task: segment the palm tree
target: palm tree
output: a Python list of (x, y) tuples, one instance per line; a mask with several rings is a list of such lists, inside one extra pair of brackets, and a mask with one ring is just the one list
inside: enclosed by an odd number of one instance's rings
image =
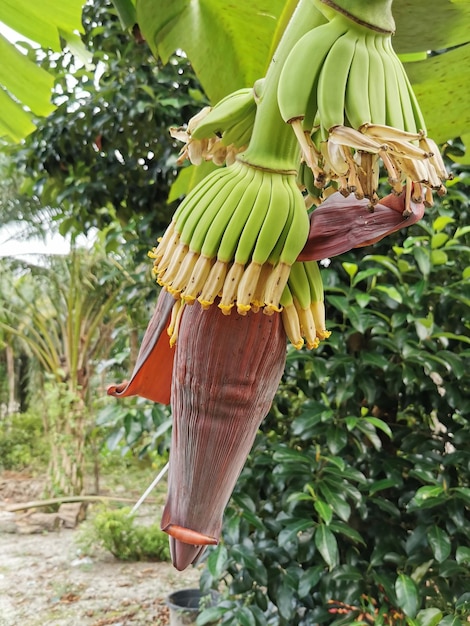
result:
[(105, 256), (98, 245), (91, 250), (75, 249), (66, 257), (46, 257), (44, 265), (24, 265), (21, 273), (10, 273), (10, 288), (2, 290), (5, 296), (0, 308), (0, 328), (4, 333), (3, 342), (13, 347), (13, 339), (19, 340), (24, 349), (39, 366), (40, 376), (30, 396), (42, 407), (45, 429), (50, 448), (49, 491), (68, 495), (83, 492), (84, 448), (91, 407), (90, 390), (96, 365), (110, 354), (112, 332), (126, 314), (121, 304), (124, 285), (129, 279), (122, 276), (117, 261)]

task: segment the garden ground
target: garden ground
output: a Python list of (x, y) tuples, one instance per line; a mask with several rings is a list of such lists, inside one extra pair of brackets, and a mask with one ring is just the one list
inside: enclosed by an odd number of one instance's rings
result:
[[(70, 530), (62, 528), (54, 533), (29, 534), (0, 532), (0, 626), (105, 626), (109, 625), (162, 626), (169, 624), (168, 613), (165, 601), (168, 594), (179, 589), (198, 586), (198, 569), (189, 569), (182, 573), (176, 571), (170, 563), (128, 562), (119, 561), (103, 550), (95, 549), (89, 554), (82, 554), (77, 541), (81, 529)], [(19, 479), (15, 476), (2, 475), (0, 479), (0, 513), (11, 501), (24, 501), (34, 496), (40, 486), (40, 481)]]

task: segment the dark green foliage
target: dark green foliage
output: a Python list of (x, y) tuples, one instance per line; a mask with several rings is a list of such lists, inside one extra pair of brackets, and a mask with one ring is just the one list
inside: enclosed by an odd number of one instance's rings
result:
[(31, 410), (25, 413), (12, 415), (0, 420), (0, 470), (11, 470), (20, 471), (26, 468), (33, 469), (39, 469), (47, 463), (48, 457), (47, 443), (44, 438), (43, 422), (40, 416)]
[(104, 228), (116, 220), (124, 224), (132, 221), (135, 229), (146, 238), (146, 247), (155, 242), (157, 236), (166, 225), (174, 208), (167, 205), (168, 189), (176, 175), (175, 161), (180, 147), (169, 135), (169, 127), (183, 125), (199, 107), (194, 102), (204, 100), (186, 57), (174, 56), (165, 67), (153, 57), (146, 43), (124, 31), (111, 4), (103, 0), (96, 0), (84, 6), (83, 20), (85, 31), (84, 42), (90, 53), (91, 64), (76, 69), (76, 60), (69, 54), (47, 58), (43, 61), (57, 73), (57, 109), (37, 131), (27, 138), (25, 146), (15, 158), (15, 166), (23, 169), (30, 182), (23, 187), (38, 195), (45, 206), (60, 207), (57, 217), (61, 232), (81, 233), (93, 227)]
[(468, 174), (462, 173), (438, 208), (429, 211), (425, 221), (371, 249), (335, 259), (323, 273), (327, 289), (327, 312), (333, 334), (320, 350), (311, 353), (291, 351), (280, 391), (240, 479), (225, 521), (223, 543), (209, 554), (202, 583), (205, 589), (224, 581), (228, 597), (220, 607), (204, 612), (197, 622), (200, 626), (219, 616), (222, 624), (298, 626), (362, 624), (421, 626), (463, 624), (470, 613), (470, 373), (469, 369), (470, 241), (468, 222)]
[(107, 404), (100, 412), (96, 421), (97, 426), (101, 428), (106, 439), (106, 446), (112, 451), (119, 447), (123, 455), (130, 450), (140, 458), (144, 458), (149, 451), (156, 452), (161, 456), (166, 454), (170, 445), (171, 418), (169, 408), (165, 406), (149, 402), (139, 398), (133, 400), (127, 399), (126, 403), (113, 401)]
[(139, 525), (135, 523), (135, 516), (130, 515), (130, 508), (120, 508), (122, 509), (110, 510), (104, 509), (96, 514), (90, 523), (82, 528), (79, 544), (88, 551), (92, 545), (101, 546), (110, 552), (118, 559), (128, 561), (164, 561), (169, 560), (168, 536), (161, 530), (158, 524), (153, 524), (149, 526)]

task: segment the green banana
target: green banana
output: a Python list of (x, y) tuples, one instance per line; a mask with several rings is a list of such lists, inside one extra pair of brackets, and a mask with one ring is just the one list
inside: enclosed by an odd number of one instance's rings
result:
[(350, 126), (358, 129), (365, 123), (371, 122), (371, 113), (369, 103), (369, 96), (367, 87), (369, 71), (369, 62), (370, 52), (367, 46), (366, 39), (366, 33), (357, 39), (347, 81), (345, 100), (345, 109), (346, 117)]
[(426, 124), (419, 104), (407, 74), (403, 67), (403, 78), (407, 86), (409, 98), (413, 109), (415, 122), (417, 131), (422, 134), (426, 134)]
[(417, 109), (419, 109), (416, 99), (408, 81), (405, 70), (399, 58), (392, 47), (392, 43), (390, 38), (384, 39), (384, 48), (389, 54), (395, 68), (396, 78), (399, 86), (402, 110), (404, 121), (404, 130), (411, 133), (415, 133), (420, 130), (423, 123), (423, 118), (421, 112), (417, 115)]
[(246, 117), (252, 115), (256, 110), (256, 104), (252, 88), (242, 88), (226, 96), (215, 105), (211, 110), (195, 127), (191, 133), (191, 138), (198, 140), (206, 139), (223, 134), (226, 130)]
[(272, 190), (272, 178), (271, 174), (259, 171), (262, 176), (262, 181), (255, 201), (243, 227), (243, 229), (239, 237), (234, 257), (234, 262), (246, 265), (250, 259), (254, 249), (258, 235), (264, 221), (271, 202)]
[(227, 127), (222, 136), (222, 144), (227, 147), (233, 145), (238, 148), (248, 145), (252, 134), (256, 112), (256, 106), (250, 113), (234, 124)]
[(303, 197), (298, 189), (290, 179), (292, 177), (287, 177), (287, 185), (292, 194), (291, 201), (291, 212), (289, 229), (282, 246), (277, 263), (267, 281), (264, 296), (267, 311), (278, 311), (281, 295), (289, 277), (291, 267), (307, 240), (310, 224)]
[(344, 125), (345, 98), (349, 71), (355, 50), (357, 35), (354, 31), (348, 31), (334, 43), (325, 60), (318, 80), (318, 107), (320, 122), (324, 139), (326, 139), (331, 128)]
[(307, 275), (310, 287), (310, 296), (311, 302), (316, 302), (324, 300), (324, 290), (323, 283), (319, 267), (317, 261), (307, 261), (303, 263), (306, 274)]
[(282, 230), (266, 262), (272, 267), (275, 267), (279, 260), (280, 255), (283, 249), (288, 234), (290, 230), (293, 217), (294, 207), (294, 199), (291, 187), (288, 183), (288, 175), (283, 175), (282, 180), (289, 208), (289, 212)]
[(385, 75), (384, 68), (381, 57), (376, 46), (376, 38), (381, 36), (374, 34), (368, 34), (366, 40), (366, 45), (369, 52), (369, 69), (367, 82), (364, 86), (364, 89), (367, 89), (371, 120), (374, 124), (386, 125), (386, 106), (385, 83)]
[(395, 71), (395, 75), (400, 95), (400, 101), (403, 118), (403, 130), (411, 133), (415, 133), (417, 129), (416, 123), (414, 115), (414, 110), (410, 99), (407, 85), (404, 76), (404, 69), (391, 44), (390, 38), (384, 38), (383, 44), (385, 52), (387, 52)]
[[(257, 190), (250, 187), (255, 173), (254, 169), (243, 165), (237, 176), (236, 185), (224, 197), (223, 203), (219, 203), (219, 211), (208, 212), (203, 224), (201, 220), (201, 228), (196, 228), (191, 241), (190, 247), (194, 246), (200, 246), (200, 250), (203, 255), (211, 258), (217, 256), (219, 246), (229, 223), (239, 206), (244, 212), (243, 199), (246, 193), (251, 190), (251, 197)], [(231, 258), (225, 261), (230, 262)]]
[(249, 217), (256, 208), (257, 199), (261, 188), (263, 184), (263, 172), (255, 168), (249, 168), (253, 170), (253, 176), (243, 193), (223, 233), (220, 243), (215, 251), (207, 248), (203, 245), (203, 252), (209, 256), (216, 256), (220, 260), (228, 263), (234, 260), (235, 252), (238, 247), (241, 235)]
[(305, 309), (310, 307), (311, 301), (311, 296), (309, 279), (306, 273), (303, 262), (294, 262), (292, 265), (289, 276), (288, 283), (289, 288), (293, 296), (298, 302), (301, 308)]
[(208, 231), (213, 224), (216, 217), (221, 219), (220, 214), (225, 212), (224, 220), (230, 219), (226, 209), (230, 209), (229, 200), (238, 197), (231, 193), (246, 175), (246, 169), (237, 163), (230, 169), (222, 170), (218, 176), (211, 176), (209, 183), (209, 189), (194, 209), (184, 224), (181, 235), (170, 255), (165, 255), (160, 261), (155, 263), (155, 269), (159, 282), (165, 286), (172, 295), (177, 295), (186, 289), (188, 281), (192, 273)]
[(286, 176), (288, 185), (293, 195), (292, 203), (293, 215), (290, 228), (279, 259), (280, 262), (290, 266), (296, 259), (306, 242), (308, 237), (310, 226), (309, 216), (306, 210), (304, 200), (302, 195), (295, 183), (293, 176)]
[(319, 76), (324, 60), (335, 41), (346, 32), (347, 26), (344, 20), (336, 19), (311, 30), (298, 40), (290, 52), (285, 62), (280, 75), (277, 94), (280, 111), (284, 121), (288, 122), (299, 119), (304, 119), (308, 110), (312, 123), (317, 110), (316, 101), (317, 85)]
[(386, 102), (386, 124), (393, 127), (404, 130), (404, 122), (399, 85), (396, 75), (394, 63), (388, 51), (385, 46), (385, 40), (387, 36), (379, 36), (376, 37), (377, 49), (381, 57), (384, 69)]
[[(251, 299), (251, 307), (254, 312), (258, 312), (265, 304), (264, 296), (266, 284), (272, 272), (273, 268), (272, 264), (268, 263), (261, 265), (261, 270), (259, 274), (258, 279), (253, 295)], [(255, 264), (251, 263), (249, 268)]]
[[(310, 349), (318, 347), (319, 341), (317, 336), (315, 322), (311, 308), (310, 287), (308, 278), (303, 262), (295, 262), (292, 266), (287, 284), (292, 296), (292, 300), (299, 323), (301, 336), (305, 337), (308, 349)], [(281, 304), (283, 305), (283, 298), (281, 295)], [(291, 316), (294, 317), (294, 312), (291, 312)], [(299, 343), (297, 338), (294, 343)]]
[[(210, 177), (210, 179), (201, 189), (202, 195), (198, 194), (197, 198), (192, 204), (188, 204), (186, 211), (181, 213), (176, 222), (175, 229), (180, 233), (181, 241), (189, 246), (196, 227), (202, 228), (202, 224), (211, 219), (209, 214), (216, 212), (228, 196), (237, 183), (237, 177), (229, 167), (216, 171), (208, 176), (203, 182)], [(192, 249), (199, 251), (196, 247)]]
[(188, 243), (190, 249), (197, 252), (201, 252), (206, 239), (207, 234), (217, 216), (223, 217), (227, 209), (231, 209), (232, 205), (237, 202), (239, 196), (236, 190), (241, 181), (244, 177), (246, 172), (240, 168), (238, 162), (228, 168), (231, 173), (231, 177), (223, 179), (223, 184), (217, 184), (217, 188), (209, 197), (209, 201), (203, 201), (203, 210), (198, 212), (195, 220), (189, 225), (194, 228), (187, 228), (185, 235), (189, 235), (189, 242), (185, 239), (184, 243)]
[(272, 187), (269, 207), (262, 225), (259, 231), (253, 251), (252, 256), (252, 261), (261, 265), (267, 261), (288, 219), (290, 211), (290, 205), (288, 196), (283, 183), (283, 175), (278, 173), (272, 173)]
[(323, 283), (318, 264), (316, 261), (309, 261), (304, 263), (304, 267), (309, 280), (311, 293), (311, 310), (315, 325), (316, 331), (316, 335), (319, 340), (327, 339), (331, 334), (331, 331), (326, 330), (325, 312)]
[[(311, 307), (303, 308), (296, 306), (297, 312), (299, 319), (301, 331), (306, 340), (306, 345), (307, 349), (316, 349), (319, 344), (319, 340), (317, 336), (315, 321)], [(296, 303), (295, 297), (293, 302)]]
[(179, 222), (181, 231), (181, 229), (185, 219), (191, 214), (193, 210), (211, 187), (217, 179), (224, 177), (227, 172), (227, 168), (223, 168), (210, 173), (195, 186), (186, 196), (178, 206), (173, 216), (172, 220), (174, 223)]

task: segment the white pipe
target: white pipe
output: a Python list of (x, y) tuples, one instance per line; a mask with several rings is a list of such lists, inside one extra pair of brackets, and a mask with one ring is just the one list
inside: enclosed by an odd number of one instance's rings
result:
[(162, 479), (168, 470), (169, 466), (168, 462), (145, 491), (133, 507), (129, 515), (134, 515), (138, 509), (149, 495), (156, 486)]

